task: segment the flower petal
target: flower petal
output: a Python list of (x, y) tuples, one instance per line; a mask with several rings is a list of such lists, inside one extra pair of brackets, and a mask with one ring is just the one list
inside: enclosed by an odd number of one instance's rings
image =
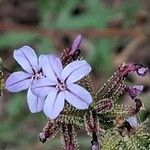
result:
[(44, 112), (47, 117), (51, 119), (55, 119), (63, 109), (64, 105), (64, 92), (60, 92), (56, 89), (55, 89), (51, 90), (51, 91), (47, 97), (45, 101), (44, 108)]
[(148, 68), (142, 65), (140, 65), (138, 66), (136, 71), (139, 76), (146, 76), (147, 75), (149, 71)]
[(11, 92), (17, 92), (27, 89), (30, 85), (32, 81), (31, 76), (31, 75), (22, 71), (17, 71), (19, 72), (15, 72), (10, 75), (7, 79), (5, 84), (5, 88), (9, 90)]
[(38, 71), (38, 62), (37, 57), (35, 52), (31, 47), (27, 46), (24, 46), (18, 49), (19, 50), (14, 50), (14, 57), (16, 61), (20, 64), (23, 69), (29, 73), (33, 74), (33, 73)]
[(66, 83), (69, 84), (77, 81), (86, 75), (91, 71), (91, 67), (90, 66), (86, 61), (82, 60), (82, 61), (77, 60), (69, 64), (63, 69), (62, 74), (62, 76), (61, 74), (63, 80), (66, 80)]
[(130, 87), (126, 87), (125, 91), (126, 89), (126, 93), (127, 91), (128, 93), (132, 99), (133, 99), (139, 95), (139, 93), (140, 95), (143, 90), (143, 85), (135, 85), (137, 86)]
[(132, 127), (136, 127), (138, 124), (137, 117), (136, 116), (132, 116), (127, 119), (127, 120), (130, 124)]
[(43, 72), (46, 76), (52, 80), (57, 81), (58, 81), (58, 77), (60, 80), (60, 76), (63, 68), (62, 69), (62, 64), (59, 58), (53, 55), (41, 55), (40, 58), (40, 60)]
[[(39, 69), (42, 69), (42, 63), (44, 68), (44, 65), (45, 61), (44, 63), (45, 57), (48, 55), (40, 55), (39, 58), (38, 62), (39, 60)], [(44, 73), (44, 75), (45, 75), (45, 74)]]
[(86, 109), (88, 108), (90, 103), (92, 102), (92, 98), (90, 93), (82, 87), (76, 84), (72, 84), (68, 86), (68, 90), (65, 91), (65, 99), (71, 104), (78, 109)]
[(29, 87), (27, 95), (27, 98), (28, 106), (31, 112), (34, 113), (39, 112), (43, 110), (44, 102), (44, 98), (39, 97), (33, 94), (30, 87)]
[(32, 87), (32, 92), (36, 95), (42, 97), (44, 97), (48, 95), (50, 91), (51, 90), (55, 88), (56, 84), (56, 82), (50, 80), (49, 78), (43, 77), (43, 78), (36, 80), (34, 80), (31, 89)]

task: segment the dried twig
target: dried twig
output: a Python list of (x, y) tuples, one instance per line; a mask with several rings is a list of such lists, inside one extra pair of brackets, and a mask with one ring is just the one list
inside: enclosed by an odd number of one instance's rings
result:
[(140, 30), (135, 30), (131, 29), (127, 30), (121, 29), (115, 29), (111, 28), (103, 29), (94, 29), (88, 28), (84, 29), (70, 29), (72, 30), (66, 29), (53, 29), (38, 27), (33, 26), (29, 25), (23, 25), (11, 23), (2, 23), (1, 21), (0, 26), (0, 31), (23, 31), (36, 33), (41, 35), (42, 36), (47, 37), (51, 39), (59, 35), (63, 34), (71, 36), (73, 32), (74, 33), (77, 34), (82, 34), (84, 36), (88, 36), (88, 37), (92, 35), (92, 38), (103, 37), (136, 37), (142, 34), (142, 31)]

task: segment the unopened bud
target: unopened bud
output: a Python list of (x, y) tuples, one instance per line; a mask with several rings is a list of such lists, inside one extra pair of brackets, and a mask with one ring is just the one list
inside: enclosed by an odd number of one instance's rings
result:
[(77, 51), (75, 50), (79, 50), (78, 49), (81, 44), (82, 40), (82, 36), (80, 34), (74, 41), (70, 49), (70, 50), (69, 54), (72, 55)]

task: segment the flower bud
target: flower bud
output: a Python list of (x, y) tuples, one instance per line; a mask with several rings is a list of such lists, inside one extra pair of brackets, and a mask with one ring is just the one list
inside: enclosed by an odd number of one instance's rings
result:
[(75, 50), (79, 50), (78, 49), (81, 44), (82, 40), (82, 36), (80, 34), (74, 41), (70, 49), (70, 50), (69, 54), (72, 55), (77, 51)]

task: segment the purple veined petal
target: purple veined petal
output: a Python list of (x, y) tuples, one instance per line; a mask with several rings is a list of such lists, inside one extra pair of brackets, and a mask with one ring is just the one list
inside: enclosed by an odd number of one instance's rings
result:
[(128, 93), (132, 99), (133, 99), (139, 95), (139, 93), (140, 95), (143, 90), (143, 85), (136, 85), (138, 86), (128, 87), (124, 90), (126, 90), (127, 93), (128, 91)]
[(32, 87), (29, 87), (27, 95), (27, 100), (28, 106), (31, 112), (34, 113), (39, 112), (43, 110), (44, 102), (45, 102), (45, 98), (42, 98), (37, 96), (32, 93), (31, 88)]
[(131, 116), (133, 117), (129, 117), (127, 120), (130, 124), (132, 127), (136, 127), (138, 124), (137, 117), (135, 116)]
[(72, 105), (78, 109), (88, 109), (89, 105), (92, 101), (92, 97), (90, 93), (82, 87), (76, 84), (72, 84), (67, 87), (68, 89), (69, 90), (65, 90), (65, 99)]
[(57, 81), (59, 81), (57, 80), (61, 78), (60, 77), (63, 67), (62, 69), (62, 64), (59, 58), (53, 55), (41, 55), (40, 61), (42, 68), (43, 72), (46, 76), (52, 80)]
[(31, 74), (26, 73), (22, 71), (17, 71), (19, 72), (15, 72), (10, 75), (7, 79), (5, 84), (5, 88), (11, 92), (17, 92), (27, 89), (30, 85), (32, 81), (31, 76)]
[(80, 34), (74, 41), (70, 49), (70, 50), (69, 54), (72, 55), (74, 54), (79, 47), (82, 41), (82, 36)]
[(143, 90), (144, 86), (142, 85), (141, 85), (132, 86), (134, 87), (132, 88), (137, 90), (137, 95), (139, 95)]
[(86, 75), (91, 71), (91, 67), (90, 66), (86, 61), (82, 60), (82, 61), (77, 60), (67, 65), (63, 70), (61, 76), (62, 76), (62, 80), (66, 80), (67, 85), (68, 84), (73, 83), (77, 81)]
[(64, 107), (64, 102), (65, 102), (64, 98), (64, 94), (63, 90), (62, 92), (60, 92), (56, 89), (53, 89), (49, 94), (46, 99), (45, 101), (44, 108), (44, 112), (47, 117), (51, 119), (55, 119), (63, 109)]
[(14, 57), (16, 61), (20, 64), (23, 69), (29, 73), (33, 74), (33, 73), (38, 71), (38, 62), (37, 57), (35, 52), (31, 47), (27, 46), (24, 46), (18, 49), (19, 50), (14, 50)]
[(43, 78), (36, 80), (33, 81), (31, 88), (32, 92), (36, 95), (42, 97), (46, 97), (48, 95), (51, 90), (55, 89), (56, 85), (56, 82), (55, 81), (51, 81), (49, 78), (43, 77)]

